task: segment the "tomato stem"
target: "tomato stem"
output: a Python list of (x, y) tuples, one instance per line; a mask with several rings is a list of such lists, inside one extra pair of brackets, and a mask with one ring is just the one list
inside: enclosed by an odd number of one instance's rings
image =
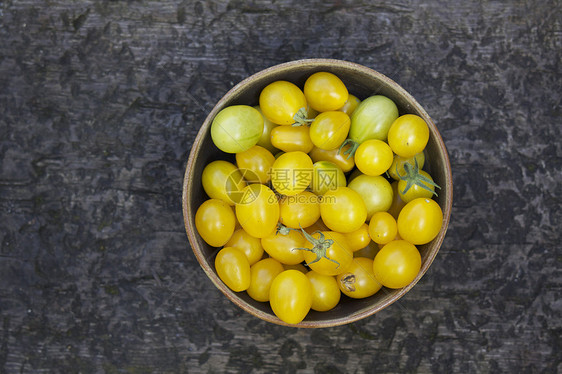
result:
[(406, 186), (402, 194), (406, 194), (406, 193), (414, 184), (432, 193), (436, 196), (438, 196), (434, 189), (431, 189), (428, 185), (435, 187), (440, 189), (441, 187), (435, 183), (432, 179), (426, 177), (419, 172), (419, 166), (417, 161), (414, 157), (415, 165), (413, 166), (408, 162), (404, 163), (405, 176), (399, 175), (398, 170), (398, 166), (396, 166), (396, 173), (402, 181), (406, 181)]
[(314, 119), (308, 119), (307, 117), (308, 113), (305, 107), (301, 107), (294, 116), (293, 118), (296, 122), (291, 125), (296, 127), (299, 126), (307, 126), (308, 124), (309, 123), (314, 121)]
[[(324, 235), (321, 231), (315, 231), (312, 235), (308, 233), (301, 228), (301, 230), (304, 236), (313, 246), (313, 248), (295, 248), (292, 250), (303, 250), (311, 252), (316, 254), (316, 258), (311, 262), (305, 265), (309, 266), (314, 263), (319, 261), (323, 258), (335, 263), (339, 267), (340, 263), (328, 257), (327, 256), (327, 251), (335, 241), (331, 239), (326, 239)], [(319, 234), (319, 238), (312, 237), (315, 234)]]
[(346, 160), (347, 159), (348, 159), (354, 155), (359, 145), (356, 141), (353, 140), (348, 138), (341, 145), (337, 153), (341, 153), (342, 149), (347, 145), (350, 144), (351, 146), (347, 150), (342, 153), (347, 156)]
[(291, 230), (296, 230), (286, 226), (279, 222), (277, 225), (276, 232), (276, 234), (287, 235), (288, 235)]

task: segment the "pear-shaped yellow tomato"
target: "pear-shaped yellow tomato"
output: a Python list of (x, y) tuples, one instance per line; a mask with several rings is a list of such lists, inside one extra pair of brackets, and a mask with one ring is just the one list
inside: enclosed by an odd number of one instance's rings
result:
[(279, 205), (277, 197), (273, 191), (265, 185), (259, 184), (251, 184), (242, 190), (243, 196), (240, 201), (235, 206), (236, 217), (242, 228), (250, 235), (257, 238), (262, 238), (273, 232), (276, 228), (279, 217)]
[(358, 230), (348, 233), (344, 234), (345, 237), (351, 250), (354, 252), (364, 248), (371, 242), (371, 238), (369, 234), (369, 226), (367, 223), (363, 223)]
[(367, 208), (360, 194), (348, 187), (340, 187), (335, 190), (330, 190), (323, 195), (320, 206), (321, 217), (325, 225), (332, 230), (342, 233), (349, 233), (359, 229), (367, 218)]
[(298, 270), (286, 270), (275, 277), (270, 288), (270, 304), (273, 311), (279, 319), (288, 324), (296, 324), (301, 322), (307, 315), (312, 305), (312, 286), (307, 276)]
[(335, 278), (334, 276), (330, 276), (318, 273), (312, 270), (305, 274), (311, 283), (313, 294), (311, 309), (322, 312), (333, 309), (338, 303), (341, 297), (341, 293)]
[(351, 94), (350, 93), (348, 99), (346, 102), (343, 107), (342, 106), (339, 110), (345, 113), (349, 116), (351, 116), (355, 110), (359, 105), (362, 102), (357, 97)]
[(246, 290), (250, 285), (251, 278), (250, 273), (250, 266), (246, 257), (241, 251), (231, 247), (225, 247), (219, 251), (215, 259), (215, 268), (220, 279), (233, 291), (238, 292)]
[(389, 213), (396, 219), (398, 218), (400, 212), (405, 205), (406, 203), (402, 201), (398, 192), (398, 181), (395, 181), (391, 183), (392, 193), (392, 202), (390, 206), (387, 211)]
[(395, 239), (397, 234), (397, 224), (395, 219), (390, 213), (386, 212), (376, 212), (372, 217), (369, 224), (368, 228), (368, 232), (370, 237), (375, 243), (380, 244), (386, 244), (391, 241)]
[(286, 229), (288, 228), (280, 226), (280, 229), (273, 232), (269, 235), (261, 239), (261, 245), (268, 254), (270, 256), (285, 265), (295, 265), (304, 262), (304, 255), (302, 251), (296, 249), (305, 246), (305, 239), (299, 231)]
[(349, 94), (345, 84), (334, 74), (327, 72), (318, 72), (311, 75), (306, 81), (304, 87), (304, 94), (309, 105), (314, 109), (320, 112), (334, 111), (344, 106), (348, 98)]
[(250, 285), (247, 291), (248, 295), (257, 301), (264, 302), (269, 301), (269, 294), (271, 285), (276, 276), (285, 270), (282, 264), (273, 258), (266, 258), (252, 265), (250, 269), (251, 277)]
[(381, 289), (382, 285), (375, 278), (373, 270), (373, 260), (365, 257), (355, 257), (352, 262), (345, 272), (342, 273), (337, 276), (337, 283), (341, 291), (346, 295), (352, 298), (365, 298), (373, 295)]
[(243, 177), (242, 174), (234, 164), (223, 160), (216, 160), (205, 166), (202, 175), (202, 184), (205, 191), (210, 198), (223, 200), (230, 205), (234, 205), (242, 190), (246, 186), (246, 182)]
[(261, 259), (263, 255), (264, 251), (261, 245), (260, 239), (252, 236), (245, 231), (242, 228), (235, 230), (230, 239), (224, 246), (233, 247), (240, 250), (245, 254), (248, 259), (249, 264), (252, 265)]
[(265, 87), (260, 93), (259, 104), (263, 115), (275, 124), (284, 125), (291, 125), (295, 123), (306, 124), (307, 110), (307, 102), (305, 97), (300, 88), (291, 82), (281, 80), (273, 82)]
[(276, 159), (271, 169), (271, 183), (275, 190), (281, 194), (286, 195), (295, 195), (305, 190), (310, 184), (312, 180), (313, 164), (311, 159), (305, 152), (298, 151), (284, 153)]
[(314, 146), (326, 150), (333, 150), (339, 148), (346, 139), (350, 128), (350, 119), (348, 115), (340, 111), (328, 111), (319, 114), (310, 125), (310, 138)]
[(271, 130), (271, 143), (277, 148), (285, 152), (300, 151), (306, 153), (310, 152), (314, 145), (313, 144), (310, 135), (310, 128), (307, 126), (278, 126)]
[(320, 217), (319, 197), (310, 191), (304, 191), (300, 193), (292, 196), (283, 196), (280, 200), (280, 222), (284, 225), (290, 228), (297, 229), (309, 227), (317, 221)]
[(251, 183), (259, 183), (266, 184), (270, 179), (270, 170), (275, 160), (275, 158), (271, 152), (264, 148), (257, 145), (243, 152), (237, 153), (235, 157), (238, 167), (242, 172), (246, 180)]
[(222, 109), (215, 117), (211, 125), (211, 136), (214, 143), (221, 151), (228, 153), (236, 153), (244, 151), (257, 144), (263, 131), (263, 118), (259, 111), (250, 106), (244, 105), (234, 105)]
[(290, 264), (282, 264), (284, 269), (287, 270), (291, 270), (291, 269), (299, 271), (303, 273), (304, 274), (306, 274), (310, 271), (301, 263), (297, 263), (299, 264), (288, 265)]
[(341, 148), (341, 153), (339, 149), (336, 149), (328, 151), (315, 147), (308, 153), (314, 163), (321, 161), (327, 161), (331, 162), (335, 164), (345, 173), (349, 172), (354, 168), (355, 164), (354, 158), (353, 156), (349, 157), (344, 153), (351, 149), (351, 145), (347, 145)]
[(236, 219), (231, 207), (224, 201), (217, 199), (209, 199), (202, 203), (200, 207), (196, 210), (195, 221), (196, 229), (206, 243), (214, 247), (221, 247), (230, 239), (234, 231)]
[(394, 240), (385, 245), (376, 255), (373, 264), (373, 270), (376, 280), (386, 287), (394, 289), (405, 287), (413, 281), (419, 273), (421, 266), (421, 257), (419, 252), (414, 245), (404, 240)]
[(258, 106), (254, 106), (262, 115), (264, 122), (264, 126), (263, 131), (256, 145), (262, 146), (274, 154), (279, 151), (271, 144), (271, 132), (273, 128), (278, 126), (265, 117), (262, 113), (261, 109), (258, 104)]

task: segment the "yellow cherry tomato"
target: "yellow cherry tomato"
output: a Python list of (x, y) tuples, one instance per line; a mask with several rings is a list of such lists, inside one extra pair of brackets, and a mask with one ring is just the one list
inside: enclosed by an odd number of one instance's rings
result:
[(288, 264), (282, 264), (284, 269), (287, 270), (294, 269), (292, 270), (297, 270), (303, 273), (304, 274), (306, 274), (310, 271), (301, 263), (297, 263), (299, 264), (292, 264), (294, 265)]
[(427, 198), (417, 198), (406, 204), (402, 209), (397, 220), (398, 231), (400, 236), (405, 240), (413, 244), (418, 245), (426, 244), (432, 240), (438, 235), (443, 223), (443, 215), (442, 210), (438, 203), (431, 199)]
[(415, 246), (409, 242), (404, 240), (394, 240), (385, 245), (376, 255), (373, 264), (373, 270), (375, 277), (380, 283), (386, 287), (394, 289), (405, 287), (413, 281), (419, 273), (421, 266), (421, 257), (419, 252)]
[(359, 257), (363, 257), (373, 259), (380, 249), (378, 244), (377, 244), (372, 241), (371, 241), (368, 246), (360, 250), (353, 253), (354, 257), (355, 258)]
[(343, 234), (331, 231), (323, 231), (321, 232), (316, 232), (312, 234), (304, 233), (307, 240), (303, 248), (300, 248), (304, 254), (304, 259), (309, 268), (321, 274), (334, 276), (341, 273), (346, 270), (354, 257)]
[(341, 293), (335, 278), (334, 277), (318, 273), (312, 270), (305, 274), (307, 275), (312, 287), (312, 295), (313, 293), (311, 309), (322, 312), (333, 309), (338, 303), (341, 297)]
[(366, 175), (377, 176), (386, 172), (392, 164), (394, 155), (388, 144), (383, 141), (376, 139), (370, 139), (360, 144), (355, 153), (355, 162), (358, 169)]
[(293, 152), (287, 152), (279, 156), (275, 161), (271, 169), (271, 182), (274, 189), (281, 194), (286, 195), (295, 195), (305, 190), (310, 184), (312, 180), (313, 164), (311, 158), (305, 153), (298, 150)]
[(205, 166), (202, 175), (202, 184), (205, 191), (210, 198), (223, 200), (230, 205), (234, 205), (241, 192), (246, 185), (246, 182), (241, 173), (235, 165), (229, 162), (221, 160), (216, 160)]
[(299, 323), (305, 318), (309, 311), (312, 304), (312, 286), (307, 276), (298, 270), (285, 270), (276, 277), (273, 281), (270, 288), (270, 305), (275, 315), (284, 322), (290, 324), (295, 324)]
[(344, 106), (339, 109), (341, 111), (347, 114), (347, 115), (351, 117), (351, 116), (355, 110), (359, 105), (361, 101), (355, 96), (351, 94), (349, 94), (348, 99), (344, 105)]
[(375, 243), (380, 244), (386, 244), (391, 241), (394, 240), (397, 234), (397, 224), (395, 219), (390, 213), (386, 212), (376, 212), (372, 217), (369, 224), (368, 228), (369, 236)]
[(310, 106), (314, 109), (320, 112), (332, 111), (337, 110), (345, 104), (348, 98), (349, 93), (345, 85), (340, 78), (333, 74), (328, 72), (318, 72), (311, 75), (306, 81), (304, 87), (304, 94)]
[(314, 146), (326, 150), (331, 150), (339, 148), (346, 139), (350, 128), (350, 118), (346, 113), (339, 111), (327, 111), (319, 114), (310, 125), (310, 138)]
[(295, 265), (304, 262), (304, 255), (302, 251), (295, 248), (301, 248), (305, 245), (306, 241), (300, 231), (284, 229), (272, 232), (267, 236), (261, 239), (261, 244), (263, 248), (268, 254), (270, 256), (285, 265)]
[(378, 292), (382, 287), (381, 283), (376, 280), (373, 270), (373, 259), (362, 257), (355, 257), (346, 271), (336, 276), (336, 280), (340, 290), (349, 297), (359, 299), (371, 296)]
[(325, 225), (332, 230), (342, 233), (349, 233), (359, 229), (367, 218), (367, 209), (363, 199), (359, 193), (348, 187), (340, 187), (335, 190), (330, 190), (323, 195), (320, 206), (321, 217)]
[(320, 218), (312, 225), (304, 229), (306, 230), (303, 230), (309, 234), (311, 234), (317, 231), (329, 231), (328, 227), (324, 224), (321, 218)]
[(319, 197), (309, 191), (304, 191), (292, 196), (283, 196), (280, 200), (280, 222), (287, 227), (295, 229), (305, 228), (314, 224), (320, 217)]
[(274, 162), (275, 158), (272, 153), (265, 148), (257, 145), (245, 151), (236, 154), (235, 156), (237, 165), (248, 182), (253, 183), (259, 183), (266, 184), (270, 179), (270, 169)]
[(327, 161), (331, 162), (335, 164), (345, 173), (351, 171), (355, 166), (354, 156), (348, 157), (344, 153), (350, 149), (351, 145), (345, 145), (341, 150), (337, 149), (332, 150), (328, 151), (315, 147), (309, 152), (309, 154), (313, 162), (315, 163), (319, 161)]
[(262, 133), (257, 143), (257, 145), (261, 146), (267, 149), (273, 154), (277, 153), (278, 149), (273, 146), (271, 142), (271, 132), (273, 128), (279, 126), (268, 119), (263, 115), (260, 106), (254, 106), (262, 115), (264, 122), (264, 128)]
[(269, 301), (269, 294), (271, 285), (276, 276), (285, 270), (282, 264), (278, 261), (272, 258), (267, 258), (257, 262), (251, 266), (250, 271), (251, 278), (249, 288), (248, 286), (247, 292), (250, 297), (256, 301), (265, 302)]
[(406, 158), (399, 156), (395, 154), (393, 160), (393, 162), (388, 171), (389, 175), (395, 180), (400, 180), (400, 176), (405, 176), (404, 164), (409, 163), (413, 168), (416, 161), (420, 170), (423, 168), (425, 161), (425, 156), (423, 152), (420, 152), (412, 157)]
[(402, 201), (398, 192), (398, 181), (391, 182), (391, 186), (393, 194), (392, 202), (390, 206), (387, 211), (396, 219), (397, 219), (400, 212), (405, 205), (406, 203)]
[(291, 125), (295, 123), (301, 123), (306, 117), (307, 102), (305, 96), (299, 87), (290, 82), (280, 80), (267, 85), (261, 92), (259, 98), (259, 105), (264, 116), (274, 123), (281, 125)]
[(246, 230), (240, 228), (235, 231), (234, 232), (229, 240), (225, 245), (226, 246), (235, 248), (242, 251), (246, 256), (250, 265), (252, 265), (259, 261), (263, 256), (264, 251), (261, 245), (260, 239), (252, 236), (245, 231)]
[(224, 201), (217, 199), (209, 199), (202, 203), (196, 212), (195, 221), (196, 229), (205, 242), (214, 247), (221, 247), (230, 239), (234, 231), (236, 219), (231, 207)]
[(412, 114), (407, 114), (399, 117), (393, 122), (388, 132), (388, 143), (394, 153), (404, 158), (412, 157), (418, 153), (423, 151), (427, 144), (429, 139), (429, 129), (427, 123), (419, 116)]
[(242, 252), (237, 249), (230, 247), (225, 247), (219, 251), (215, 259), (215, 268), (220, 279), (232, 290), (236, 292), (240, 292), (246, 290), (250, 285), (251, 278), (250, 273), (250, 266), (246, 257)]
[(370, 244), (371, 238), (369, 234), (369, 226), (367, 223), (363, 223), (358, 230), (348, 233), (344, 234), (351, 251), (352, 250), (354, 252), (364, 248)]
[(271, 143), (277, 148), (285, 152), (300, 151), (306, 153), (310, 152), (314, 146), (310, 136), (310, 128), (307, 126), (277, 126), (271, 130)]
[(243, 189), (243, 197), (240, 202), (235, 205), (236, 217), (242, 228), (249, 234), (254, 237), (261, 238), (267, 236), (276, 229), (277, 224), (279, 217), (279, 205), (277, 197), (273, 191), (265, 185), (259, 184), (252, 184)]
[(408, 184), (407, 180), (400, 180), (397, 187), (401, 200), (407, 203), (417, 198), (432, 198), (434, 194), (435, 188), (433, 180), (431, 176), (426, 172), (422, 170), (418, 170), (418, 174), (432, 182), (429, 183), (423, 180), (417, 181), (427, 187), (423, 188), (418, 184), (413, 184), (408, 188), (407, 184)]
[(327, 161), (318, 161), (313, 164), (313, 171), (311, 189), (314, 194), (319, 195), (323, 195), (330, 190), (334, 190), (340, 187), (346, 187), (346, 180), (345, 175), (341, 169), (334, 163)]

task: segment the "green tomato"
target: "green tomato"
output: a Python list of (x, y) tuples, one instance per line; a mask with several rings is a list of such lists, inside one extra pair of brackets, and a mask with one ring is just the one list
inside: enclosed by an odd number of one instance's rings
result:
[(390, 128), (392, 124), (398, 117), (398, 108), (392, 100), (382, 95), (374, 95), (362, 101), (352, 114), (349, 138), (359, 144), (370, 139), (386, 140)]
[(263, 118), (259, 111), (251, 106), (243, 105), (234, 105), (222, 109), (215, 117), (211, 125), (211, 136), (214, 143), (221, 151), (228, 153), (236, 153), (245, 151), (257, 144), (263, 132), (264, 124)]

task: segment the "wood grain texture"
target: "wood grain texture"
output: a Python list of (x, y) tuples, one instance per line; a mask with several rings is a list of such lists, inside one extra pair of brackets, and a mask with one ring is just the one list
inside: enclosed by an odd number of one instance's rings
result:
[[(0, 372), (13, 373), (367, 373), (374, 372), (553, 373), (562, 371), (562, 273), (560, 245), (562, 160), (560, 116), (561, 96), (561, 7), (558, 1), (469, 1), (454, 5), (439, 0), (387, 2), (217, 1), (22, 1), (0, 0)], [(373, 317), (345, 326), (312, 331), (273, 326), (246, 314), (227, 300), (204, 275), (188, 246), (181, 213), (181, 183), (188, 154), (199, 127), (214, 103), (232, 86), (249, 75), (277, 63), (308, 57), (337, 58), (356, 62), (382, 72), (404, 87), (424, 106), (441, 131), (451, 157), (455, 189), (453, 215), (443, 247), (426, 276), (401, 300)]]

